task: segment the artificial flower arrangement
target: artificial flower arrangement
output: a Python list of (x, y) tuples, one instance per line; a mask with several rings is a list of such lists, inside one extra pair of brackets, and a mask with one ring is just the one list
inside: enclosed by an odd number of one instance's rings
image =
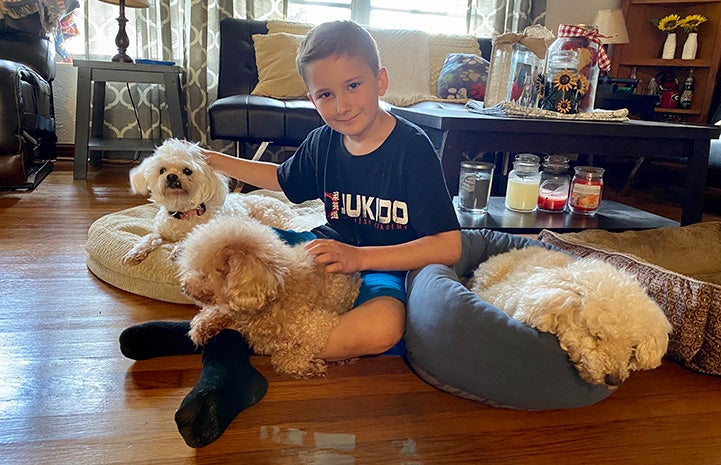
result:
[(651, 21), (661, 32), (671, 33), (675, 32), (680, 26), (686, 33), (697, 32), (700, 25), (708, 19), (701, 14), (692, 14), (682, 18), (678, 14), (672, 13), (660, 19), (652, 19)]
[(680, 26), (681, 18), (678, 14), (673, 13), (666, 16), (660, 19), (652, 19), (651, 21), (659, 30), (668, 34), (674, 32)]
[(679, 25), (685, 32), (690, 33), (697, 32), (699, 27), (703, 22), (707, 21), (707, 18), (699, 14), (693, 14), (687, 16), (679, 21)]

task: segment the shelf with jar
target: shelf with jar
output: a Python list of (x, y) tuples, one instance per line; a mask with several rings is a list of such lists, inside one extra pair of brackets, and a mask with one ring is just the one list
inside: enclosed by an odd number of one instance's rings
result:
[[(696, 123), (706, 123), (708, 118), (721, 61), (721, 0), (670, 1), (666, 0), (623, 0), (622, 7), (630, 40), (629, 44), (621, 44), (616, 46), (613, 53), (611, 75), (620, 78), (627, 78), (635, 74), (639, 82), (636, 93), (647, 93), (650, 81), (668, 70), (672, 71), (678, 80), (679, 89), (682, 88), (687, 77), (692, 71), (694, 79), (694, 92), (690, 108), (671, 108), (660, 105), (654, 110), (659, 119), (667, 119)], [(697, 50), (693, 59), (682, 59), (684, 44), (690, 34), (678, 25), (675, 29), (672, 22), (664, 25), (676, 34), (676, 48), (672, 58), (662, 58), (665, 43), (668, 36), (659, 26), (660, 21), (672, 15), (681, 20), (698, 15), (706, 20), (695, 26), (696, 32)]]

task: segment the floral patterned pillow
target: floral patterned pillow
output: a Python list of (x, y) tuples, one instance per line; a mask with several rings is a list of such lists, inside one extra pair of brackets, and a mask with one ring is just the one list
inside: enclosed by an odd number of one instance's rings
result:
[(489, 62), (478, 55), (457, 53), (448, 54), (442, 67), (438, 80), (437, 94), (440, 98), (448, 99), (469, 100), (467, 99), (483, 100), (485, 94), (488, 75)]

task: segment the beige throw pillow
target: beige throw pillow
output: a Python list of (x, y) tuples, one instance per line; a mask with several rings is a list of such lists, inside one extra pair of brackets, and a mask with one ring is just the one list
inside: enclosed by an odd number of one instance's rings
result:
[(304, 98), (308, 92), (297, 70), (296, 63), (296, 53), (304, 37), (305, 36), (285, 33), (277, 33), (273, 34), (254, 34), (253, 37), (259, 81), (251, 94), (282, 99)]
[(268, 29), (268, 34), (285, 33), (300, 35), (306, 35), (313, 26), (312, 24), (279, 20), (269, 20), (265, 23)]

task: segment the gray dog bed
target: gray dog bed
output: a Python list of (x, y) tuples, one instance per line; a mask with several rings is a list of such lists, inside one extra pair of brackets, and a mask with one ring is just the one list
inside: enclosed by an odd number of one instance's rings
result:
[(464, 280), (471, 275), (480, 262), (491, 256), (516, 248), (543, 244), (532, 239), (486, 230), (463, 231), (463, 251), (461, 259), (454, 269), (440, 265), (430, 265), (409, 273), (407, 280), (407, 320), (404, 340), (406, 345), (408, 362), (420, 377), (433, 386), (458, 396), (488, 403), (497, 406), (528, 410), (539, 410), (583, 407), (603, 400), (614, 392), (604, 386), (591, 385), (582, 380), (555, 336), (537, 331), (511, 318), (499, 309), (481, 299), (464, 286)]

